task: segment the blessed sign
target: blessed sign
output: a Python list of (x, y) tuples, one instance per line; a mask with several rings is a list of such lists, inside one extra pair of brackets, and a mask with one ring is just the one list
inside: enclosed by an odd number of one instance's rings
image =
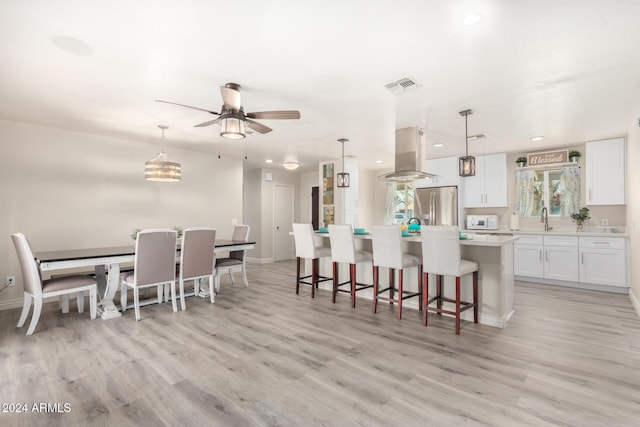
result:
[(527, 155), (527, 163), (529, 166), (542, 165), (546, 165), (560, 163), (564, 163), (568, 162), (568, 150), (558, 150), (554, 151), (539, 153), (533, 153)]

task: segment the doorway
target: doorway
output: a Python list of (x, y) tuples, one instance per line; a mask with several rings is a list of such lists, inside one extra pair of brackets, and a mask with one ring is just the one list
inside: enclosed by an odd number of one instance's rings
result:
[(283, 185), (275, 185), (274, 200), (274, 254), (275, 261), (289, 260), (294, 258), (293, 243), (293, 237), (288, 233), (292, 232), (292, 226), (294, 214), (294, 190), (293, 186)]
[(314, 230), (318, 230), (319, 226), (319, 186), (312, 186), (311, 189), (311, 220), (312, 226)]

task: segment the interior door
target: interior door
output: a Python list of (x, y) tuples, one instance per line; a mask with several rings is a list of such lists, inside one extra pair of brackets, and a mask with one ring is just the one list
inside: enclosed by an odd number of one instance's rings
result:
[(294, 211), (294, 190), (292, 186), (282, 185), (275, 185), (274, 200), (274, 245), (275, 261), (280, 261), (294, 258), (293, 241), (293, 237), (288, 233), (292, 232), (292, 227)]

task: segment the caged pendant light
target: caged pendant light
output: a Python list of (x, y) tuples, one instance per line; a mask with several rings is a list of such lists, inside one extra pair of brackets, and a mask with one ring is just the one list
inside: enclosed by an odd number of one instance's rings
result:
[(180, 163), (173, 162), (169, 161), (168, 157), (164, 150), (164, 131), (169, 127), (163, 124), (157, 126), (162, 130), (162, 150), (157, 157), (152, 160), (145, 162), (145, 179), (149, 181), (164, 182), (179, 182), (181, 179), (181, 167)]
[(469, 156), (468, 151), (468, 123), (467, 125), (468, 116), (473, 113), (471, 109), (467, 109), (459, 112), (460, 115), (465, 117), (465, 139), (466, 155), (459, 158), (459, 176), (465, 177), (470, 176), (475, 176), (475, 157)]
[(344, 151), (344, 143), (349, 141), (348, 139), (342, 138), (337, 141), (342, 143), (342, 167), (341, 172), (337, 174), (337, 187), (342, 188), (346, 188), (350, 186), (350, 174), (345, 172)]

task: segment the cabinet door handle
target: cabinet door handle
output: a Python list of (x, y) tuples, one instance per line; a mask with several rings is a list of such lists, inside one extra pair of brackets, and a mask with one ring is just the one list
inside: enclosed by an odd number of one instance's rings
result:
[(548, 251), (545, 251), (545, 261), (548, 261)]
[(611, 242), (601, 241), (594, 241), (591, 243), (599, 245), (609, 245), (610, 243)]
[(488, 202), (488, 196), (486, 192), (485, 195), (485, 206)]
[(539, 250), (539, 260), (542, 261), (542, 250)]
[(480, 196), (481, 196), (481, 201), (480, 203), (482, 206), (483, 202), (483, 195), (482, 192)]
[(584, 252), (582, 252), (581, 255), (581, 264), (584, 264)]
[(593, 200), (592, 199), (592, 192), (590, 188), (589, 190), (589, 201)]

